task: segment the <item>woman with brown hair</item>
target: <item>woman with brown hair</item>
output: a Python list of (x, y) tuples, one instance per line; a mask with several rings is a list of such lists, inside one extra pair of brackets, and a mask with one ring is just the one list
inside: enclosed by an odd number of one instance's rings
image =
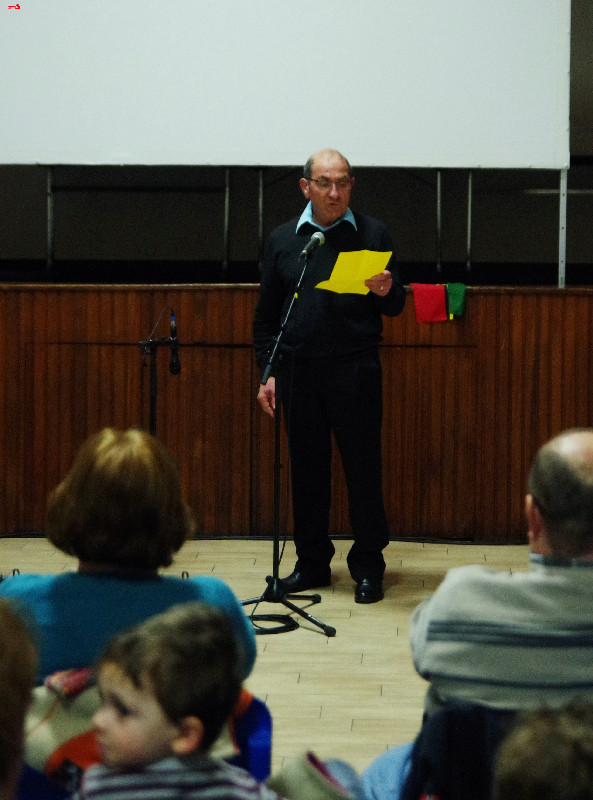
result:
[(232, 590), (221, 580), (212, 576), (180, 577), (159, 574), (158, 570), (171, 564), (174, 556), (194, 530), (192, 515), (183, 498), (177, 466), (168, 450), (152, 434), (136, 429), (122, 431), (106, 428), (88, 439), (79, 452), (70, 471), (50, 496), (47, 511), (46, 536), (57, 548), (79, 560), (77, 571), (52, 575), (26, 574), (11, 576), (0, 583), (0, 595), (16, 597), (31, 610), (39, 632), (39, 681), (58, 670), (91, 666), (115, 634), (174, 605), (196, 600), (220, 607), (230, 615), (243, 652), (243, 677), (251, 672), (256, 656), (255, 638), (252, 625)]

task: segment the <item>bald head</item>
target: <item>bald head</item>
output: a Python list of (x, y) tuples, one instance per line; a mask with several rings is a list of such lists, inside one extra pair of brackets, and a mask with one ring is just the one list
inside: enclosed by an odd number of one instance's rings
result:
[(593, 557), (593, 429), (576, 429), (563, 432), (541, 447), (535, 458), (529, 475), (528, 490), (542, 518), (548, 543), (552, 554), (571, 558), (582, 556)]
[(583, 473), (583, 476), (593, 476), (593, 429), (585, 428), (580, 428), (563, 432), (551, 440), (547, 444), (543, 446), (542, 450), (548, 448), (556, 452), (576, 469)]
[(304, 167), (303, 175), (306, 180), (311, 180), (313, 174), (313, 170), (316, 164), (325, 164), (330, 163), (343, 168), (350, 176), (352, 172), (350, 164), (346, 158), (337, 150), (329, 148), (324, 148), (311, 156), (307, 161)]

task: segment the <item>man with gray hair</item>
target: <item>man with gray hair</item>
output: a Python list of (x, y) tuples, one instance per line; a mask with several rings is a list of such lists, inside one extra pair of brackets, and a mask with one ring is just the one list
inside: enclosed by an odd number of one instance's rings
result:
[(564, 432), (543, 446), (536, 455), (529, 476), (525, 503), (530, 569), (524, 573), (497, 572), (484, 566), (470, 566), (451, 569), (435, 593), (412, 613), (410, 635), (414, 664), (419, 674), (430, 682), (425, 705), (428, 712), (452, 698), (504, 708), (532, 708), (540, 705), (563, 706), (577, 694), (593, 696), (593, 430), (573, 430)]
[[(524, 504), (530, 549), (528, 572), (500, 572), (484, 566), (465, 566), (451, 569), (433, 595), (414, 610), (410, 626), (410, 639), (415, 670), (430, 683), (424, 705), (428, 717), (451, 702), (463, 702), (513, 711), (563, 707), (579, 696), (593, 702), (593, 429), (572, 429), (561, 433), (540, 448), (531, 467)], [(363, 773), (364, 786), (370, 800), (394, 800), (399, 794), (410, 764), (411, 744), (393, 748), (378, 757)]]

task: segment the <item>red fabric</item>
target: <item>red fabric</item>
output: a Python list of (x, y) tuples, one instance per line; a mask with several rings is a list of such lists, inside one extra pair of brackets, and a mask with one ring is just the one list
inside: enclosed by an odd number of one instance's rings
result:
[(432, 284), (418, 284), (411, 284), (413, 291), (415, 305), (416, 317), (418, 323), (424, 323), (438, 321), (447, 321), (447, 316), (445, 292), (445, 286)]
[(240, 695), (236, 706), (229, 720), (229, 728), (233, 745), (238, 753), (240, 749), (237, 741), (236, 728), (237, 721), (247, 713), (253, 699), (253, 694), (243, 687), (242, 687)]
[(46, 687), (56, 692), (61, 697), (66, 698), (75, 697), (94, 683), (94, 671), (92, 667), (87, 668), (71, 669), (58, 671), (50, 675), (45, 679), (44, 684)]
[(84, 733), (67, 740), (53, 751), (45, 765), (45, 773), (50, 777), (59, 770), (61, 763), (67, 760), (79, 766), (84, 770), (90, 766), (100, 762), (100, 754), (94, 730), (90, 730)]

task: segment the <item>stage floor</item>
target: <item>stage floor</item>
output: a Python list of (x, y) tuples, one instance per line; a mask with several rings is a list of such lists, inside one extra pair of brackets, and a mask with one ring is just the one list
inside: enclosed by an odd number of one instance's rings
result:
[[(329, 638), (316, 626), (298, 616), (300, 628), (285, 633), (257, 635), (258, 659), (246, 686), (268, 704), (273, 718), (273, 772), (304, 750), (312, 750), (322, 758), (343, 758), (361, 771), (385, 748), (411, 740), (419, 729), (426, 683), (413, 671), (408, 640), (408, 621), (413, 608), (437, 587), (448, 568), (465, 564), (484, 564), (501, 570), (527, 570), (528, 547), (521, 545), (480, 545), (406, 542), (391, 542), (386, 551), (385, 600), (368, 606), (353, 603), (354, 585), (345, 566), (349, 540), (338, 540), (332, 567), (332, 586), (319, 591), (321, 602), (307, 608), (313, 616), (336, 629), (336, 636)], [(266, 589), (265, 577), (272, 572), (272, 541), (218, 539), (188, 541), (166, 573), (214, 574), (227, 582), (241, 601), (260, 596)], [(55, 550), (44, 538), (0, 538), (0, 563), (3, 576), (13, 571), (51, 573), (75, 568), (75, 561)], [(247, 614), (284, 614), (287, 610), (277, 602), (246, 606)], [(295, 557), (293, 543), (288, 541), (279, 573), (281, 577), (292, 571)]]

